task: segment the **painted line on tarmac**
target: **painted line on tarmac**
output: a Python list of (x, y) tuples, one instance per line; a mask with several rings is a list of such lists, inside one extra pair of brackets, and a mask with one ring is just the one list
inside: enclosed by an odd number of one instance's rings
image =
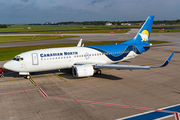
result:
[(37, 90), (39, 88), (36, 88), (34, 89), (22, 90), (18, 91), (8, 92), (4, 93), (0, 93), (0, 95), (4, 95), (9, 94), (17, 93), (29, 91)]
[(168, 118), (175, 117), (175, 115), (171, 114), (173, 115), (171, 115), (164, 117), (156, 119), (154, 120), (163, 120)]
[(58, 75), (59, 74), (54, 73), (55, 77), (56, 76), (65, 82), (69, 82), (68, 81)]
[(49, 97), (48, 96), (41, 88), (38, 88), (38, 89), (45, 98)]
[[(175, 120), (180, 120), (179, 113), (177, 112), (180, 112), (180, 104), (175, 105), (166, 107), (165, 108), (157, 109), (148, 108), (132, 106), (123, 105), (108, 103), (96, 102), (92, 101), (80, 100), (66, 98), (52, 97), (48, 96), (41, 88), (36, 88), (34, 89), (30, 89), (17, 91), (2, 93), (0, 93), (0, 95), (4, 95), (18, 93), (24, 92), (28, 91), (39, 90), (42, 95), (46, 98), (61, 100), (70, 101), (85, 103), (95, 104), (109, 106), (120, 107), (124, 108), (128, 108), (144, 110), (150, 111), (148, 112), (138, 114), (123, 118), (117, 119), (115, 120), (138, 120), (142, 119), (151, 120), (153, 119), (160, 120), (171, 117), (175, 116)], [(146, 115), (148, 116), (143, 116)]]
[[(166, 107), (159, 109), (158, 110), (158, 111), (153, 110), (153, 111), (146, 112), (138, 114), (137, 114), (130, 116), (122, 118), (116, 119), (117, 120), (138, 120), (142, 119), (149, 120), (162, 120), (167, 118), (172, 117), (174, 116), (176, 120), (180, 120), (179, 116), (180, 108), (180, 104), (176, 104), (178, 105), (174, 105)], [(162, 111), (168, 111), (166, 112), (160, 112)]]
[(35, 83), (32, 78), (29, 78), (30, 82), (32, 83), (34, 87), (38, 86), (39, 85)]
[(4, 75), (0, 75), (4, 78), (11, 78), (15, 79), (19, 77), (19, 75), (18, 73), (17, 77), (5, 77)]
[[(150, 112), (142, 113), (141, 113), (137, 115), (135, 115), (128, 117), (117, 119), (118, 120), (139, 120), (141, 119), (152, 120), (152, 118), (153, 115), (153, 119), (161, 118), (167, 116), (175, 114), (174, 115), (176, 120), (180, 120), (179, 116), (180, 108), (180, 104), (160, 109), (147, 108), (143, 107), (131, 106), (116, 104), (108, 103), (96, 102), (92, 101), (80, 100), (65, 98), (53, 97), (48, 96), (40, 87), (39, 90), (44, 97), (47, 98), (60, 100), (71, 101), (85, 103), (96, 104), (100, 105), (111, 106), (125, 108), (137, 109), (142, 110), (146, 110)], [(153, 114), (151, 113), (156, 113), (151, 116), (150, 118), (149, 116), (149, 114)], [(146, 113), (148, 116), (144, 116)], [(141, 117), (138, 117), (139, 116)]]

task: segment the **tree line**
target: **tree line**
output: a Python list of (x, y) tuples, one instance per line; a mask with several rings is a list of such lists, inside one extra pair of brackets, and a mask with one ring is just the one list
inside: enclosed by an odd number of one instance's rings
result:
[[(56, 25), (104, 25), (109, 22), (110, 23), (112, 23), (114, 25), (121, 25), (121, 23), (130, 23), (136, 25), (140, 25), (144, 23), (146, 21), (120, 21), (122, 22), (116, 21), (91, 21), (77, 22), (71, 21), (69, 22), (63, 22), (53, 23)], [(161, 20), (163, 21), (158, 20), (153, 22), (153, 24), (158, 25), (165, 24), (167, 25), (180, 24), (180, 19), (176, 20)]]
[[(118, 21), (90, 21), (78, 22), (70, 21), (68, 22), (61, 22), (53, 23), (49, 22), (43, 23), (39, 23), (25, 24), (28, 25), (106, 25), (106, 23), (112, 23), (114, 25), (118, 25), (118, 26), (122, 24), (123, 23), (131, 23), (133, 25), (141, 25), (146, 21), (120, 21), (122, 22)], [(153, 22), (153, 24), (158, 25), (163, 25), (163, 24), (167, 25), (180, 24), (180, 19), (176, 19), (178, 20), (161, 20), (163, 21), (158, 20)], [(7, 28), (8, 26), (9, 25), (0, 24), (0, 28)]]
[(0, 28), (7, 28), (8, 26), (3, 24), (2, 26), (0, 23)]

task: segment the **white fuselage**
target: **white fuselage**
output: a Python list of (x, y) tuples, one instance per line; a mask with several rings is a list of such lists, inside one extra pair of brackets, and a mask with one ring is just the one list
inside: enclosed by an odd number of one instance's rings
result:
[[(124, 58), (118, 61), (113, 61), (109, 59), (106, 55), (96, 50), (86, 47), (66, 47), (64, 48), (55, 48), (45, 49), (35, 50), (23, 53), (16, 56), (15, 59), (8, 62), (4, 65), (4, 66), (10, 70), (18, 72), (23, 75), (24, 74), (31, 72), (46, 71), (51, 70), (55, 70), (68, 68), (72, 68), (73, 65), (78, 64), (93, 64), (91, 65), (98, 63), (113, 63), (129, 59), (136, 56), (136, 54), (132, 51)], [(108, 53), (111, 54), (116, 54), (114, 53)]]

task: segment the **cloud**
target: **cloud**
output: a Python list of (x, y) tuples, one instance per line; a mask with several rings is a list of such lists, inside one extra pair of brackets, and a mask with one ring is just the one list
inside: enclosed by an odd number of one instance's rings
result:
[(159, 20), (166, 19), (180, 19), (180, 14), (177, 13), (180, 11), (179, 3), (180, 5), (180, 0), (152, 0), (75, 0), (77, 1), (71, 0), (17, 0), (5, 0), (0, 2), (0, 17), (1, 15), (0, 23), (26, 23), (39, 22), (39, 23), (48, 21), (52, 22), (65, 21), (97, 21), (106, 20), (110, 21), (139, 20), (144, 20), (149, 15), (156, 15), (155, 19)]
[(64, 6), (58, 5), (60, 6), (56, 6), (51, 9), (57, 11), (62, 12), (73, 12), (74, 10), (72, 8)]
[(104, 8), (107, 8), (105, 9), (110, 8), (116, 5), (116, 4), (117, 3), (113, 2), (111, 3), (110, 3), (104, 6)]
[(93, 0), (88, 4), (91, 5), (95, 5), (95, 4), (107, 1), (108, 0)]
[(30, 0), (21, 0), (21, 2), (28, 2)]

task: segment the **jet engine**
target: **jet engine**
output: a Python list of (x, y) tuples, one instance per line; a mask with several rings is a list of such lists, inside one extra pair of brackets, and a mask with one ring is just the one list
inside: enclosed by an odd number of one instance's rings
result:
[(82, 77), (93, 76), (94, 72), (94, 69), (92, 65), (74, 65), (72, 68), (72, 73), (74, 77)]

